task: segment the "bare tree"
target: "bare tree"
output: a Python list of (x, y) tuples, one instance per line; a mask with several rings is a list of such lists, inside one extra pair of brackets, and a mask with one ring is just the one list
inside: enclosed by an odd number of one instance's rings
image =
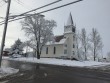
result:
[(81, 40), (81, 45), (84, 55), (86, 61), (87, 59), (87, 54), (89, 46), (88, 40), (89, 40), (87, 36), (87, 34), (85, 29), (84, 27), (81, 31), (81, 38), (80, 36)]
[(103, 46), (102, 41), (100, 35), (96, 29), (94, 28), (93, 27), (91, 34), (90, 35), (91, 49), (94, 59), (95, 62), (96, 58), (97, 56), (98, 58), (99, 51), (102, 50)]
[(80, 35), (78, 31), (77, 31), (75, 35), (75, 40), (76, 44), (75, 42), (76, 47), (75, 45), (76, 49), (76, 56), (74, 57), (78, 56), (76, 57), (80, 60), (81, 59), (80, 52), (81, 51), (80, 48), (80, 42), (81, 44), (80, 39)]
[(53, 20), (46, 20), (43, 15), (39, 14), (40, 15), (36, 15), (30, 16), (24, 19), (24, 21), (21, 21), (22, 26), (22, 30), (24, 30), (26, 34), (30, 39), (31, 42), (30, 43), (32, 48), (35, 49), (35, 56), (37, 53), (37, 58), (40, 59), (41, 52), (42, 48), (46, 43), (46, 42), (50, 40), (50, 39), (53, 35), (53, 32), (52, 31), (55, 26), (56, 26), (56, 22)]

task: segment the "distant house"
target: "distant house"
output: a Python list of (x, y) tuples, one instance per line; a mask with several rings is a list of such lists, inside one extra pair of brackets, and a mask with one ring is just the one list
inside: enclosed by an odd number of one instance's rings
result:
[(26, 52), (24, 56), (27, 57), (34, 57), (34, 52)]
[(10, 52), (10, 48), (5, 48), (5, 50), (3, 52), (3, 56), (9, 56)]
[(41, 53), (41, 57), (65, 57), (70, 58), (75, 56), (75, 31), (76, 27), (73, 21), (71, 13), (70, 13), (67, 23), (64, 27), (64, 34), (62, 35), (56, 36), (54, 37), (54, 41), (48, 42), (47, 43), (43, 48)]
[(9, 56), (9, 51), (3, 51), (3, 56)]

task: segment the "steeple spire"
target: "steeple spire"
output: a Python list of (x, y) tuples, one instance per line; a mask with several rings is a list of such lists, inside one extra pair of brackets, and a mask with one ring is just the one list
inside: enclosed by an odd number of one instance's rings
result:
[(67, 23), (64, 27), (64, 32), (67, 33), (75, 33), (75, 29), (76, 27), (73, 21), (71, 13), (70, 13)]
[(71, 11), (69, 17), (67, 21), (67, 26), (70, 25), (74, 25), (71, 13)]

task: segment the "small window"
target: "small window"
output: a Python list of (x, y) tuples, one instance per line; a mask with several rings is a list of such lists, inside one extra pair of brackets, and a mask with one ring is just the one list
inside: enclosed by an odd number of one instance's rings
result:
[(64, 50), (64, 54), (67, 54), (67, 50)]
[(48, 46), (46, 49), (46, 54), (48, 54)]
[(75, 32), (75, 28), (72, 28), (72, 32)]
[(67, 44), (65, 44), (65, 47), (67, 47)]
[(73, 43), (73, 48), (75, 48), (75, 45)]
[(56, 47), (54, 47), (53, 55), (54, 54), (56, 54)]
[(19, 52), (16, 53), (19, 54)]
[(66, 26), (66, 28), (69, 28), (69, 26)]
[(75, 52), (73, 50), (73, 55), (75, 55)]

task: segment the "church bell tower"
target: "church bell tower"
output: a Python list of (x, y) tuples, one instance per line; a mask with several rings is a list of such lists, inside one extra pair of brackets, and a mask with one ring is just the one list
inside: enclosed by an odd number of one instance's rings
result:
[(71, 12), (67, 21), (67, 23), (64, 27), (64, 31), (65, 35), (67, 33), (75, 33), (76, 26), (74, 24), (73, 19), (71, 14)]
[(75, 38), (76, 26), (74, 24), (71, 13), (70, 12), (69, 19), (68, 17), (67, 23), (64, 27), (64, 37), (67, 38), (67, 43), (66, 41), (67, 45), (67, 49), (66, 47), (67, 51), (67, 54), (69, 58), (71, 58), (75, 56)]

